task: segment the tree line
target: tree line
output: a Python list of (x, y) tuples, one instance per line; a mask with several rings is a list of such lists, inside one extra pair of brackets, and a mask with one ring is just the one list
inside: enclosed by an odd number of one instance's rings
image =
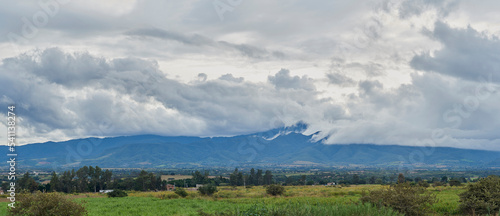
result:
[[(112, 184), (112, 173), (109, 169), (103, 170), (99, 167), (85, 166), (75, 171), (74, 169), (62, 172), (58, 175), (56, 172), (52, 172), (50, 182), (46, 184), (38, 183), (35, 179), (30, 176), (29, 172), (27, 172), (20, 178), (16, 182), (17, 187), (15, 188), (19, 191), (33, 192), (38, 190), (44, 192), (62, 192), (66, 193), (87, 192), (96, 192), (105, 189), (110, 188)], [(8, 183), (4, 182), (1, 187), (5, 189)]]
[[(172, 184), (178, 187), (194, 187), (198, 184), (207, 184), (219, 186), (224, 185), (238, 186), (249, 185), (268, 185), (274, 183), (271, 171), (256, 170), (252, 168), (249, 173), (243, 173), (236, 168), (232, 174), (227, 178), (221, 175), (216, 177), (210, 178), (210, 171), (196, 171), (192, 172), (192, 179), (173, 180), (169, 181), (161, 179), (161, 174), (157, 174), (143, 170), (142, 169), (136, 177), (117, 177), (113, 178), (113, 174), (109, 169), (104, 170), (97, 166), (84, 166), (75, 171), (74, 169), (60, 173), (52, 172), (49, 183), (45, 184), (39, 183), (39, 176), (31, 177), (28, 171), (20, 178), (16, 179), (16, 190), (20, 191), (31, 192), (37, 191), (48, 192), (80, 193), (85, 192), (98, 192), (99, 190), (114, 189), (142, 191), (159, 190), (164, 190), (167, 184)], [(8, 188), (8, 182), (2, 182), (3, 191)]]
[(233, 173), (230, 174), (230, 176), (229, 181), (231, 186), (238, 186), (251, 185), (255, 186), (264, 185), (269, 185), (273, 183), (273, 176), (271, 172), (272, 171), (266, 170), (266, 171), (264, 175), (263, 174), (263, 170), (259, 169), (256, 172), (254, 168), (252, 168), (248, 174), (244, 174), (236, 168)]

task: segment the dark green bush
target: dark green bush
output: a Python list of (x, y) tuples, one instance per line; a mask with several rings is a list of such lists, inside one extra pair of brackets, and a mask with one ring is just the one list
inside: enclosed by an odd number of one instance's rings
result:
[(444, 184), (444, 183), (437, 181), (439, 182), (434, 182), (433, 185), (433, 187), (443, 186)]
[(387, 189), (372, 191), (367, 195), (362, 197), (361, 200), (364, 203), (368, 202), (380, 207), (383, 206), (390, 207), (408, 216), (419, 215), (427, 215), (431, 213), (431, 208), (432, 204), (436, 202), (435, 196), (427, 192), (425, 188), (418, 186), (412, 186), (407, 182), (405, 183), (399, 183), (388, 188)]
[(419, 181), (418, 183), (418, 187), (419, 186), (426, 188), (430, 186), (430, 184), (426, 181)]
[(184, 188), (178, 187), (175, 189), (175, 194), (179, 195), (181, 197), (186, 197), (188, 194)]
[(112, 192), (107, 193), (107, 195), (109, 198), (114, 197), (125, 197), (129, 195), (124, 191), (119, 189), (115, 189), (117, 190), (113, 190)]
[(460, 209), (463, 213), (468, 214), (474, 215), (493, 214), (498, 214), (500, 210), (500, 177), (491, 175), (486, 178), (481, 180), (477, 183), (473, 184), (469, 184), (466, 192), (460, 194)]
[(453, 179), (449, 181), (449, 185), (452, 186), (461, 186), (462, 184), (459, 180)]
[(162, 200), (167, 199), (175, 199), (179, 198), (179, 195), (177, 194), (161, 194), (158, 196), (157, 197)]
[(272, 195), (272, 196), (283, 195), (285, 191), (285, 190), (284, 186), (276, 184), (270, 184), (272, 185), (268, 185), (266, 189), (266, 193)]
[(212, 184), (206, 184), (208, 185), (204, 185), (198, 188), (199, 193), (203, 195), (211, 196), (212, 195), (218, 191), (216, 186)]
[(16, 201), (15, 208), (9, 208), (8, 213), (10, 215), (37, 216), (50, 216), (54, 215), (63, 216), (79, 216), (86, 215), (87, 211), (81, 203), (74, 202), (68, 199), (64, 195), (57, 193), (45, 193), (37, 192), (33, 194), (20, 194), (16, 196)]

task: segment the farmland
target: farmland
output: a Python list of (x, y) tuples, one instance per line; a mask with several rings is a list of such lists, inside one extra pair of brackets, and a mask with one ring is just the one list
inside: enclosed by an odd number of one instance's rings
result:
[[(195, 191), (188, 191), (187, 198), (180, 198), (172, 191), (150, 192), (140, 192), (128, 191), (129, 196), (122, 198), (107, 198), (104, 194), (87, 193), (66, 195), (78, 202), (84, 202), (89, 215), (215, 215), (223, 213), (227, 215), (250, 215), (251, 212), (266, 215), (273, 213), (281, 215), (401, 215), (390, 209), (379, 209), (367, 204), (361, 204), (359, 200), (364, 192), (380, 189), (388, 186), (374, 185), (353, 185), (349, 187), (301, 186), (287, 186), (284, 195), (275, 197), (266, 194), (264, 187), (256, 186), (250, 188), (240, 187), (219, 187), (217, 192), (211, 197), (202, 196)], [(458, 194), (464, 191), (464, 187), (448, 187), (439, 186), (426, 189), (436, 195), (439, 201), (431, 207), (436, 215), (459, 215), (458, 209), (459, 199)], [(6, 202), (0, 211), (1, 215), (6, 215)]]

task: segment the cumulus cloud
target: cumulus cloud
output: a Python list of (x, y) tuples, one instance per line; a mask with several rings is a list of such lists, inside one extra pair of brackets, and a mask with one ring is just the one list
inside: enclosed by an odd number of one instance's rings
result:
[(300, 89), (304, 90), (313, 91), (316, 89), (312, 80), (306, 76), (298, 77), (300, 76), (292, 76), (290, 75), (290, 71), (286, 69), (282, 69), (274, 76), (269, 76), (268, 79), (271, 83), (275, 85), (277, 89)]
[[(498, 150), (500, 145), (500, 137), (491, 130), (500, 126), (497, 120), (487, 122), (487, 118), (499, 120), (500, 116), (494, 111), (500, 98), (497, 84), (488, 91), (488, 85), (455, 78), (451, 79), (439, 74), (425, 74), (421, 75), (413, 74), (411, 85), (402, 85), (395, 89), (384, 89), (382, 84), (376, 81), (363, 81), (359, 83), (360, 95), (352, 95), (347, 107), (349, 114), (345, 118), (337, 119), (339, 124), (332, 125), (330, 131), (318, 137), (327, 137), (326, 142), (332, 144), (366, 143), (412, 145), (423, 145), (425, 139), (431, 139), (435, 130), (445, 131), (443, 135), (446, 139), (434, 145), (464, 148), (478, 148)], [(477, 87), (481, 89), (486, 97), (477, 97), (476, 92)], [(478, 104), (466, 104), (476, 100)], [(480, 140), (489, 140), (484, 143)]]
[[(500, 40), (495, 36), (488, 37), (486, 34), (476, 31), (470, 26), (464, 29), (456, 28), (452, 28), (444, 22), (437, 22), (433, 31), (425, 30), (425, 33), (442, 44), (443, 48), (434, 52), (428, 51), (421, 54), (417, 55), (411, 60), (410, 65), (416, 69), (427, 71), (432, 71), (456, 77), (472, 80), (478, 80), (479, 76), (486, 77), (490, 75), (500, 76), (500, 56), (497, 51), (500, 50)], [(494, 81), (498, 83), (498, 79)]]
[(240, 83), (244, 81), (244, 78), (242, 77), (237, 77), (237, 78), (235, 77), (231, 74), (227, 74), (223, 75), (218, 79), (223, 80), (234, 82)]
[(24, 120), (23, 126), (34, 130), (32, 136), (56, 130), (62, 131), (68, 136), (86, 136), (96, 128), (112, 126), (113, 130), (105, 130), (102, 135), (122, 135), (130, 133), (152, 133), (166, 135), (199, 135), (204, 136), (231, 135), (273, 128), (277, 120), (286, 125), (291, 125), (302, 119), (307, 119), (312, 110), (327, 109), (330, 105), (317, 98), (317, 94), (311, 79), (306, 77), (290, 76), (289, 71), (284, 69), (269, 78), (269, 83), (260, 83), (244, 82), (243, 78), (236, 78), (229, 74), (223, 76), (219, 79), (206, 81), (206, 74), (199, 75), (205, 82), (185, 84), (167, 78), (158, 68), (157, 62), (131, 58), (108, 59), (91, 55), (87, 53), (67, 53), (55, 48), (22, 55), (14, 58), (4, 59), (1, 69), (4, 73), (1, 80), (8, 91), (2, 93), (1, 105), (6, 106), (11, 100), (16, 103)]

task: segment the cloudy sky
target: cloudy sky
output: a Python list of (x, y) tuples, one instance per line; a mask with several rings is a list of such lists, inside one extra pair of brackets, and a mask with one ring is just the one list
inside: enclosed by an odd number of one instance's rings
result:
[[(8, 105), (15, 104), (18, 118), (18, 144), (63, 140), (93, 136), (113, 136), (141, 134), (211, 136), (228, 136), (252, 133), (303, 122), (309, 125), (308, 133), (320, 131), (314, 138), (325, 139), (326, 144), (370, 143), (383, 144), (449, 146), (463, 148), (500, 150), (500, 4), (496, 1), (413, 0), (331, 1), (290, 1), (211, 0), (207, 1), (64, 0), (19, 1), (3, 0), (0, 10), (0, 107), (4, 118)], [(0, 127), (0, 139), (6, 140), (6, 121)]]

